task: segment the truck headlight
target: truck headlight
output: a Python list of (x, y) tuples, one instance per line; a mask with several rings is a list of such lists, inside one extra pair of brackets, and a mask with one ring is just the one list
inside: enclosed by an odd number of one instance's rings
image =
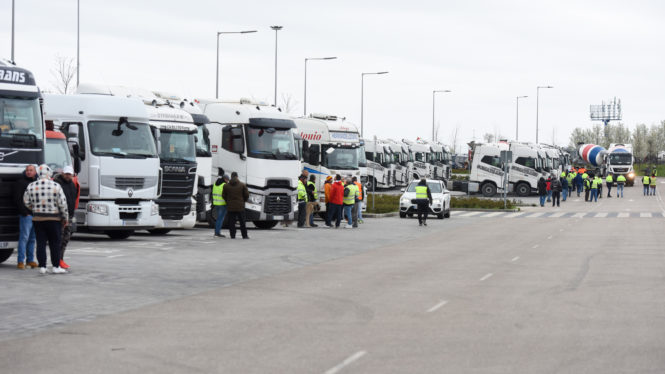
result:
[(260, 205), (261, 204), (263, 200), (263, 196), (262, 195), (254, 194), (250, 194), (248, 201), (249, 203), (254, 204)]
[(108, 216), (108, 207), (106, 204), (102, 204), (88, 203), (87, 206), (87, 212)]
[(635, 175), (634, 172), (631, 172), (627, 174), (628, 178), (632, 178), (630, 179), (634, 178)]
[(159, 214), (159, 205), (155, 203), (154, 202), (151, 206), (151, 216), (153, 216)]

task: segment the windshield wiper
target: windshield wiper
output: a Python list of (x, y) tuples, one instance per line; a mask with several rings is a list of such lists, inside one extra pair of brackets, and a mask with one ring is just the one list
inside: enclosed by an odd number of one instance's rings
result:
[(98, 156), (110, 156), (120, 158), (126, 158), (127, 154), (123, 153), (113, 152), (93, 152)]
[(151, 157), (151, 155), (142, 154), (134, 153), (130, 153), (126, 154), (126, 157), (129, 158), (145, 159), (146, 158)]
[(188, 163), (192, 161), (190, 161), (184, 158), (160, 158), (162, 162), (182, 163)]

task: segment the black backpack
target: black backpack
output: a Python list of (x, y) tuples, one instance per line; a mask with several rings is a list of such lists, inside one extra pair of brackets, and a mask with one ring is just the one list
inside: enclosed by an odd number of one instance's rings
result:
[(344, 197), (348, 197), (350, 192), (350, 189), (347, 187), (345, 187), (344, 190)]

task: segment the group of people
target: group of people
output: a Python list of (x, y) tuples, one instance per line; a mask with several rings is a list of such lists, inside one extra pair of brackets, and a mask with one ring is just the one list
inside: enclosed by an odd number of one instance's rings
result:
[(235, 222), (239, 222), (241, 234), (243, 239), (249, 239), (246, 227), (245, 203), (249, 198), (249, 192), (247, 186), (240, 181), (236, 172), (232, 172), (230, 178), (228, 174), (224, 174), (215, 181), (212, 190), (212, 196), (213, 206), (216, 210), (216, 216), (214, 237), (225, 237), (221, 232), (222, 226), (227, 213), (230, 238), (235, 239), (237, 231)]
[(649, 176), (648, 172), (647, 175), (643, 176), (642, 182), (643, 184), (643, 192), (644, 196), (655, 196), (656, 192), (656, 185), (657, 173), (655, 169), (654, 168), (652, 172), (651, 171), (651, 176)]
[[(74, 214), (80, 193), (80, 187), (73, 179), (75, 170), (70, 166), (65, 166), (61, 172), (52, 177), (52, 171), (45, 163), (37, 167), (29, 164), (14, 185), (14, 200), (17, 206), (19, 214), (18, 269), (39, 268), (39, 274), (47, 274), (47, 260), (46, 245), (49, 245), (52, 273), (57, 274), (67, 273), (69, 266), (64, 260), (64, 254), (73, 230)], [(34, 261), (34, 253), (36, 243), (37, 262)]]
[[(324, 216), (325, 226), (339, 228), (343, 220), (347, 222), (344, 228), (357, 228), (359, 223), (363, 223), (362, 206), (366, 194), (362, 184), (354, 177), (343, 178), (338, 173), (335, 177), (327, 176), (324, 185), (324, 200), (326, 211)], [(298, 227), (319, 227), (314, 222), (314, 214), (320, 210), (319, 201), (319, 192), (316, 187), (316, 177), (305, 171), (299, 176), (297, 200), (298, 204)]]

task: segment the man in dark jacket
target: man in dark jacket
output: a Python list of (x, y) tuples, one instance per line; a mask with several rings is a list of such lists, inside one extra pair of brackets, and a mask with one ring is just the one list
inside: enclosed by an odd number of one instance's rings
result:
[(72, 232), (72, 224), (77, 203), (77, 198), (79, 195), (79, 187), (77, 183), (75, 183), (73, 179), (74, 171), (71, 166), (65, 166), (62, 173), (57, 174), (53, 180), (61, 186), (66, 198), (67, 202), (69, 220), (67, 224), (62, 227), (61, 252), (60, 267), (68, 270), (69, 266), (64, 260), (64, 254), (67, 246), (71, 238)]
[(19, 214), (19, 225), (18, 258), (17, 269), (25, 269), (26, 254), (27, 256), (27, 266), (33, 268), (37, 268), (38, 264), (34, 261), (35, 235), (32, 219), (32, 213), (30, 209), (26, 207), (23, 201), (23, 195), (28, 185), (36, 180), (36, 170), (34, 165), (27, 165), (21, 177), (15, 182), (13, 193), (13, 198), (17, 206)]
[(236, 220), (240, 221), (240, 228), (243, 239), (249, 239), (246, 228), (245, 217), (245, 203), (249, 197), (249, 193), (245, 184), (239, 181), (237, 172), (232, 172), (230, 182), (224, 186), (222, 195), (227, 205), (227, 211), (229, 222), (230, 237), (234, 240), (236, 233)]
[(560, 205), (560, 197), (562, 189), (562, 185), (560, 179), (555, 176), (554, 176), (551, 181), (552, 201), (552, 205), (554, 208), (555, 204), (558, 208)]
[(418, 217), (419, 225), (422, 226), (422, 225), (427, 226), (427, 218), (429, 211), (429, 206), (432, 202), (432, 197), (431, 192), (428, 186), (425, 178), (422, 178), (418, 184), (415, 189), (416, 194), (416, 198), (418, 210)]
[(540, 202), (540, 206), (544, 208), (545, 200), (547, 197), (547, 186), (544, 177), (540, 177), (540, 178), (537, 185)]

